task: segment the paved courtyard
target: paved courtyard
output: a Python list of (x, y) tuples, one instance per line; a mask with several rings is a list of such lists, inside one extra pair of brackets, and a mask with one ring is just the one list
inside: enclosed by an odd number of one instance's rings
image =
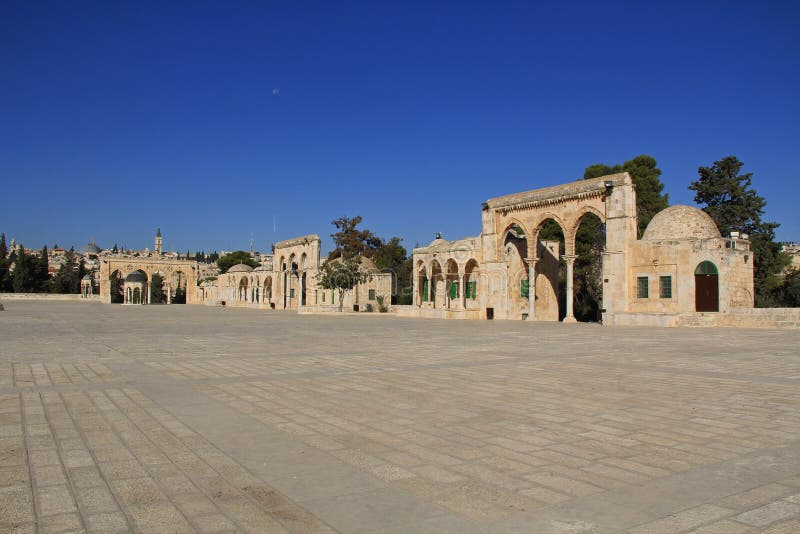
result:
[(291, 313), (185, 306), (130, 307), (80, 303), (8, 301), (0, 315), (0, 532), (122, 531), (161, 532), (620, 532), (799, 532), (800, 521), (800, 331), (605, 328), (594, 325), (413, 320), (384, 316), (301, 316)]

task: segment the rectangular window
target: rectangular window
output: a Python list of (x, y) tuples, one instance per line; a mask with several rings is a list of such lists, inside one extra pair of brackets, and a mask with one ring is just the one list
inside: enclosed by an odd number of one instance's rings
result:
[(295, 289), (293, 288), (290, 289), (289, 298), (294, 298), (295, 294)]
[(649, 297), (649, 278), (646, 276), (638, 276), (637, 279), (637, 298), (644, 299)]
[(375, 300), (376, 294), (376, 293), (374, 289), (370, 289), (368, 299), (371, 300)]
[(429, 287), (427, 279), (424, 279), (423, 282), (422, 297), (422, 301), (427, 303), (428, 299), (428, 292), (429, 294), (428, 287)]
[(326, 301), (326, 294), (323, 290), (322, 295), (322, 302), (325, 303)]
[(529, 284), (527, 279), (523, 279), (522, 281), (521, 279), (521, 287), (520, 296), (524, 298), (528, 298), (529, 296)]
[(317, 291), (315, 291), (315, 304), (318, 304), (318, 298), (319, 296)]
[(450, 299), (456, 299), (458, 296), (458, 282), (454, 281), (450, 283), (449, 294)]
[(660, 276), (660, 298), (667, 299), (672, 298), (672, 276)]

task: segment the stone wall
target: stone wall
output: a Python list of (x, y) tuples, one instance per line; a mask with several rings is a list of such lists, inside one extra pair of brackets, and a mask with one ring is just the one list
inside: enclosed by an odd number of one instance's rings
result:
[(76, 301), (97, 302), (101, 302), (101, 299), (99, 295), (93, 295), (86, 299), (82, 298), (80, 294), (61, 294), (39, 293), (0, 293), (0, 301), (19, 300), (39, 300), (62, 301)]
[(604, 318), (604, 324), (615, 326), (702, 327), (761, 328), (800, 328), (800, 308), (732, 308), (724, 313), (680, 313), (670, 314), (648, 313), (623, 313), (607, 314)]

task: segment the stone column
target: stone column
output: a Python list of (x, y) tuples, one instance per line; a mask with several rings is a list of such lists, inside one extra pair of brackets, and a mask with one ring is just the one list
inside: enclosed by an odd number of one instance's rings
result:
[(462, 272), (459, 276), (459, 292), (460, 290), (459, 298), (461, 305), (461, 309), (464, 310), (466, 309), (466, 293), (465, 280), (465, 276)]
[(167, 304), (171, 304), (171, 285), (169, 284), (168, 283), (166, 287), (167, 291)]
[(148, 282), (147, 287), (147, 299), (146, 303), (149, 304), (151, 304), (152, 283)]
[(576, 255), (564, 255), (561, 257), (565, 260), (566, 266), (566, 315), (562, 322), (569, 323), (577, 322), (574, 316), (573, 309), (574, 290), (573, 288), (574, 284), (573, 279), (573, 266), (574, 262), (577, 257)]
[(535, 274), (535, 267), (538, 260), (537, 256), (525, 260), (528, 266), (529, 295), (528, 297), (529, 305), (528, 320), (535, 320), (535, 283), (536, 279)]

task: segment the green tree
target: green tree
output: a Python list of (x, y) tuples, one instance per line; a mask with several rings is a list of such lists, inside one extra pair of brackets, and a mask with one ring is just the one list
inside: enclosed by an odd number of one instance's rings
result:
[(216, 261), (221, 273), (224, 273), (234, 265), (239, 264), (244, 264), (254, 268), (259, 265), (250, 255), (250, 253), (245, 251), (236, 251), (227, 254), (221, 257)]
[(398, 237), (393, 237), (387, 241), (382, 241), (380, 246), (374, 251), (372, 259), (381, 272), (390, 272), (393, 277), (393, 283), (392, 293), (396, 296), (397, 304), (411, 304), (412, 300), (412, 258), (408, 257), (407, 250), (401, 244), (402, 239)]
[(20, 246), (15, 256), (12, 277), (12, 290), (16, 293), (28, 293), (35, 292), (38, 285), (36, 276), (39, 266), (38, 258), (32, 255), (27, 253), (24, 247)]
[(756, 307), (771, 307), (780, 306), (782, 296), (781, 287), (783, 280), (781, 275), (790, 262), (790, 256), (781, 252), (779, 244), (774, 241), (775, 230), (780, 224), (762, 221), (766, 200), (752, 188), (752, 173), (739, 174), (744, 164), (734, 156), (728, 156), (707, 167), (698, 167), (699, 179), (690, 185), (689, 189), (695, 192), (694, 200), (715, 221), (722, 235), (728, 235), (732, 230), (749, 234), (753, 258), (754, 294)]
[(371, 273), (361, 270), (361, 264), (360, 257), (343, 257), (335, 259), (328, 259), (320, 268), (317, 274), (317, 283), (320, 288), (334, 290), (338, 293), (339, 303), (339, 311), (341, 312), (343, 308), (343, 299), (345, 291), (351, 290), (359, 284), (364, 283), (371, 279)]
[(348, 217), (344, 216), (331, 222), (339, 230), (331, 235), (335, 245), (334, 249), (329, 255), (329, 259), (334, 259), (340, 257), (345, 257), (352, 258), (360, 256), (373, 257), (374, 253), (384, 243), (381, 239), (370, 231), (356, 228), (363, 220), (362, 216)]
[(166, 298), (163, 288), (164, 280), (162, 276), (158, 273), (154, 273), (150, 280), (150, 289), (151, 303), (161, 303), (165, 302)]
[(662, 172), (657, 166), (656, 160), (648, 155), (639, 155), (624, 163), (611, 166), (604, 164), (594, 164), (587, 167), (584, 173), (584, 179), (589, 179), (616, 173), (625, 172), (629, 173), (636, 188), (637, 204), (638, 232), (640, 238), (643, 234), (645, 229), (656, 213), (668, 207), (668, 194), (662, 194), (664, 186), (660, 179)]
[(6, 292), (11, 290), (11, 278), (9, 272), (9, 268), (10, 264), (8, 256), (8, 251), (5, 234), (3, 232), (0, 236), (0, 292)]
[(790, 307), (800, 307), (800, 270), (794, 269), (788, 272), (785, 277), (780, 289), (781, 293), (781, 302), (783, 306)]
[(71, 249), (65, 253), (65, 261), (59, 268), (58, 272), (52, 281), (52, 291), (56, 293), (80, 293), (80, 281), (82, 277), (77, 257), (73, 249)]
[(40, 292), (49, 292), (51, 288), (51, 279), (49, 275), (49, 255), (47, 247), (46, 245), (41, 250), (34, 269), (35, 283), (35, 291)]
[(122, 277), (118, 271), (111, 276), (110, 281), (111, 303), (124, 303), (124, 285)]

